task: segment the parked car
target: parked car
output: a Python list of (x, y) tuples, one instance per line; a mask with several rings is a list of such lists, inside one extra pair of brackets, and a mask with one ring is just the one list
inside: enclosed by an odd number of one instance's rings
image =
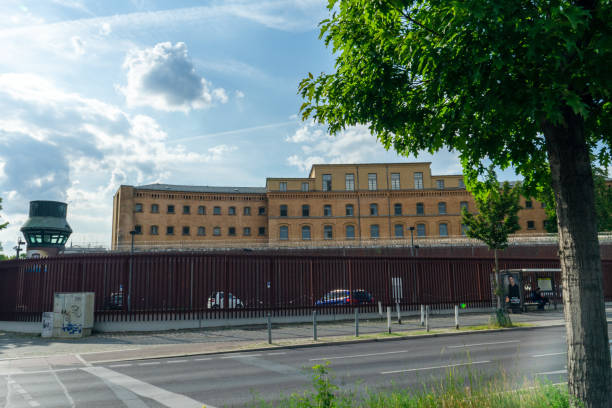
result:
[[(221, 309), (225, 308), (225, 297), (224, 292), (215, 292), (209, 297), (207, 305), (208, 309)], [(229, 293), (228, 298), (227, 307), (230, 309), (240, 309), (245, 307), (242, 301), (231, 293)]]
[(373, 304), (374, 300), (370, 293), (362, 289), (356, 289), (351, 292), (346, 289), (338, 289), (330, 292), (315, 302), (315, 306), (341, 305), (358, 304)]

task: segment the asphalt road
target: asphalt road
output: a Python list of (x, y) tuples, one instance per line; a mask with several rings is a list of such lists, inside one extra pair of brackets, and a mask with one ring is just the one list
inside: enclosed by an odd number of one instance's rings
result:
[(127, 407), (131, 408), (160, 407), (244, 406), (253, 403), (258, 398), (277, 400), (293, 392), (302, 392), (310, 388), (311, 374), (308, 367), (329, 361), (337, 384), (346, 389), (363, 392), (364, 388), (417, 387), (441, 381), (451, 368), (461, 373), (473, 372), (478, 379), (505, 372), (517, 384), (537, 376), (555, 382), (566, 381), (565, 329), (561, 326), (542, 329), (465, 335), (278, 350), (133, 361), (91, 365), (79, 356), (41, 359), (26, 359), (0, 362), (0, 407)]

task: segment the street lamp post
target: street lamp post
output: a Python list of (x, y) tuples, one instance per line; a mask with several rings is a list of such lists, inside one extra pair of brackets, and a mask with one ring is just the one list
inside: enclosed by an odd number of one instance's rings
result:
[(131, 302), (132, 280), (133, 263), (134, 245), (134, 239), (136, 234), (136, 230), (131, 230), (129, 232), (131, 236), (131, 247), (129, 263), (128, 289), (127, 304), (128, 312), (131, 311)]
[(21, 240), (21, 237), (18, 238), (17, 246), (14, 247), (14, 248), (16, 251), (16, 259), (19, 260), (21, 249), (21, 245), (25, 244), (25, 242)]
[(414, 256), (414, 238), (413, 236), (415, 227), (414, 226), (410, 226), (409, 229), (410, 229), (411, 237), (411, 256)]

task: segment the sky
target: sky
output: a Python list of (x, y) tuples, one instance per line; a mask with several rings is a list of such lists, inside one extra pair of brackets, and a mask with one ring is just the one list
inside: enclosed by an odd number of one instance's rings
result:
[(327, 17), (326, 0), (256, 0), (198, 1), (110, 0), (100, 1), (62, 0), (33, 1), (3, 0), (0, 4), (0, 123), (0, 196), (3, 200), (0, 223), (9, 222), (8, 228), (0, 231), (0, 243), (10, 255), (27, 217), (30, 200), (58, 200), (68, 203), (68, 221), (74, 231), (70, 241), (76, 245), (110, 245), (113, 195), (120, 185), (141, 185), (153, 183), (222, 186), (265, 186), (265, 177), (305, 177), (313, 163), (347, 163), (431, 161), (433, 174), (456, 174), (462, 172), (457, 153), (445, 151), (406, 158), (385, 150), (364, 126), (358, 126), (331, 137), (324, 127), (299, 120), (299, 107), (303, 101), (297, 93), (299, 81), (307, 75), (333, 71), (334, 57), (319, 38), (318, 22)]

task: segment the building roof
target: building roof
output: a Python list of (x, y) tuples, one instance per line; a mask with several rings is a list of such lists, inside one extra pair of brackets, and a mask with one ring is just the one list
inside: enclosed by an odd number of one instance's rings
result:
[(220, 186), (198, 186), (180, 185), (162, 184), (156, 183), (147, 185), (133, 187), (137, 190), (149, 190), (162, 191), (181, 192), (204, 193), (250, 194), (266, 194), (266, 187), (242, 187)]

